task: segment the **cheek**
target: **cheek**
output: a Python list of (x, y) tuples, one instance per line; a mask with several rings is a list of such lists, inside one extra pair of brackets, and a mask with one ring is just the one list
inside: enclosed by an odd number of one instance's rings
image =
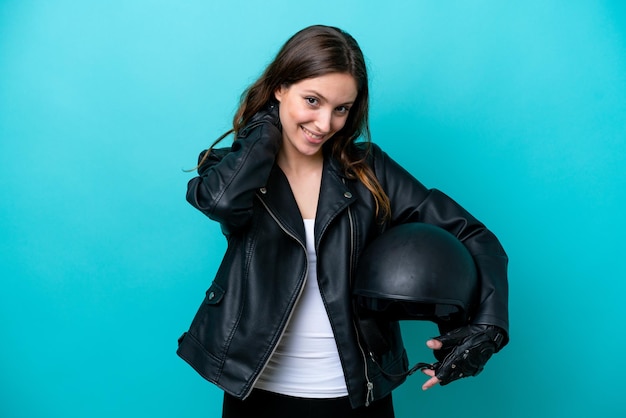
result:
[(345, 125), (347, 121), (347, 118), (338, 118), (334, 120), (333, 119), (333, 123), (332, 127), (334, 132), (337, 132), (342, 129)]
[(288, 100), (283, 100), (279, 105), (279, 115), (280, 121), (284, 124), (292, 119), (293, 119), (294, 107)]
[[(291, 106), (285, 110), (284, 119), (290, 123), (295, 124), (300, 124), (308, 122), (312, 119), (310, 111), (301, 107), (295, 106)], [(283, 119), (281, 116), (281, 120)]]
[(284, 130), (290, 131), (293, 127), (294, 123), (298, 123), (294, 119), (294, 115), (292, 110), (287, 107), (281, 106), (279, 110), (279, 116), (280, 122)]

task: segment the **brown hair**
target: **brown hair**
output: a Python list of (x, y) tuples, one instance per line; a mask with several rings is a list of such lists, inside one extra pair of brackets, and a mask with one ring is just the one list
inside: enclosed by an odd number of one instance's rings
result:
[[(376, 215), (384, 219), (389, 218), (391, 212), (389, 200), (373, 172), (365, 162), (371, 143), (368, 117), (369, 109), (369, 95), (367, 70), (362, 52), (357, 42), (352, 36), (338, 28), (328, 26), (316, 25), (301, 29), (286, 42), (258, 80), (242, 93), (240, 105), (233, 119), (233, 129), (227, 132), (215, 141), (211, 148), (232, 132), (237, 133), (248, 123), (252, 116), (262, 109), (269, 101), (273, 100), (275, 91), (284, 85), (288, 86), (305, 79), (317, 77), (331, 73), (346, 73), (353, 76), (357, 85), (357, 98), (351, 107), (344, 127), (333, 135), (328, 144), (332, 156), (338, 160), (349, 178), (358, 178), (373, 195), (376, 205)], [(354, 144), (360, 136), (364, 140), (367, 152), (363, 155)]]

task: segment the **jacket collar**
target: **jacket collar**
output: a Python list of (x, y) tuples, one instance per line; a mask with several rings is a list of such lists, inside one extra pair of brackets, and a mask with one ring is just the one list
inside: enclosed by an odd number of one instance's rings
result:
[[(320, 192), (315, 222), (315, 237), (316, 247), (327, 227), (337, 215), (356, 200), (356, 195), (345, 179), (339, 167), (339, 163), (332, 158), (326, 157), (324, 161)], [(296, 238), (304, 245), (305, 241), (305, 235), (304, 226), (300, 212), (286, 177), (280, 168), (274, 164), (265, 188), (261, 189), (257, 195), (275, 219), (286, 232)]]
[(316, 246), (328, 226), (336, 216), (350, 205), (357, 200), (356, 193), (351, 187), (351, 182), (347, 181), (339, 164), (334, 158), (326, 157), (323, 170), (319, 200), (316, 216), (315, 228)]

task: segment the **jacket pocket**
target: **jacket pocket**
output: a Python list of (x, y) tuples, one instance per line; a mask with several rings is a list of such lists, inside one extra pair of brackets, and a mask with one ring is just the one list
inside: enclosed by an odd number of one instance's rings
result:
[(233, 292), (227, 292), (226, 287), (214, 281), (206, 292), (205, 297), (194, 318), (189, 329), (189, 332), (205, 350), (209, 354), (217, 358), (222, 358), (226, 351), (230, 337), (233, 332), (237, 318), (233, 313), (239, 306), (232, 300)]

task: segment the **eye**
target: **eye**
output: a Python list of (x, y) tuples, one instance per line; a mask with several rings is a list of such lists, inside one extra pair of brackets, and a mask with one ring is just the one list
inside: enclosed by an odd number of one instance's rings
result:
[(319, 102), (317, 98), (313, 97), (305, 97), (304, 99), (309, 106), (314, 107), (318, 106)]
[(345, 106), (341, 105), (343, 106), (338, 106), (335, 110), (335, 112), (341, 115), (345, 115), (349, 112), (350, 108), (347, 106)]

